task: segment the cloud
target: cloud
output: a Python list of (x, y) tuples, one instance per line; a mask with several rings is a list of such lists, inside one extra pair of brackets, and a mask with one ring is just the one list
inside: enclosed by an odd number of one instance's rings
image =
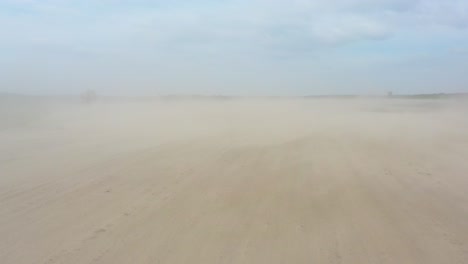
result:
[[(80, 36), (84, 39), (95, 38), (99, 35), (112, 38), (129, 37), (173, 45), (177, 43), (182, 44), (182, 40), (195, 45), (235, 41), (240, 45), (258, 45), (262, 48), (289, 38), (288, 42), (292, 45), (297, 44), (302, 45), (304, 41), (310, 41), (312, 45), (320, 44), (325, 45), (366, 39), (375, 40), (386, 36), (387, 32), (385, 25), (374, 19), (361, 14), (354, 14), (338, 11), (326, 6), (315, 5), (308, 1), (277, 1), (273, 3), (266, 1), (234, 1), (223, 4), (207, 4), (201, 8), (182, 4), (162, 7), (158, 4), (151, 4), (146, 1), (138, 1), (128, 8), (110, 8), (115, 12), (107, 12), (105, 7), (93, 1), (60, 1), (56, 0), (42, 1), (10, 1), (10, 5), (24, 12), (9, 17), (9, 24), (18, 27), (24, 40), (46, 42), (79, 41)], [(109, 1), (109, 5), (128, 5), (128, 1)], [(100, 6), (103, 11), (91, 11), (93, 6)], [(3, 25), (3, 31), (12, 29)], [(73, 36), (64, 31), (73, 31)], [(87, 8), (84, 2), (91, 6)]]
[[(18, 37), (18, 41), (57, 45), (68, 45), (84, 49), (97, 49), (100, 44), (109, 49), (117, 43), (129, 43), (137, 41), (148, 46), (204, 49), (211, 45), (223, 45), (228, 49), (239, 47), (243, 49), (262, 50), (268, 49), (299, 50), (316, 49), (362, 41), (380, 41), (409, 28), (416, 27), (442, 26), (464, 28), (468, 24), (467, 1), (457, 0), (440, 1), (436, 0), (331, 0), (327, 1), (295, 0), (261, 0), (201, 1), (197, 6), (188, 1), (172, 1), (170, 5), (165, 1), (136, 1), (114, 0), (101, 1), (53, 0), (9, 0), (6, 4), (16, 9), (21, 14), (9, 15), (0, 28), (1, 32), (10, 31), (10, 39), (14, 40), (14, 34)], [(18, 29), (20, 33), (11, 34), (12, 26)]]
[(349, 15), (342, 15), (340, 16), (326, 16), (316, 20), (312, 26), (312, 34), (315, 38), (324, 43), (335, 43), (362, 40), (380, 40), (390, 36), (390, 29), (381, 23), (363, 16)]
[[(468, 0), (228, 0), (180, 1), (118, 0), (0, 0), (0, 55), (3, 59), (0, 63), (0, 68), (21, 73), (25, 69), (40, 73), (37, 78), (52, 79), (53, 72), (61, 71), (63, 76), (81, 76), (83, 80), (89, 77), (89, 83), (99, 79), (103, 84), (114, 78), (112, 82), (131, 83), (137, 80), (149, 80), (175, 87), (179, 75), (190, 76), (199, 83), (202, 75), (211, 85), (228, 82), (240, 84), (240, 79), (258, 85), (273, 86), (288, 82), (307, 87), (310, 83), (310, 71), (317, 73), (316, 82), (322, 85), (331, 84), (329, 80), (343, 77), (343, 87), (347, 78), (366, 82), (368, 69), (377, 64), (381, 65), (396, 60), (404, 64), (420, 50), (430, 54), (438, 54), (443, 49), (448, 49), (468, 43), (468, 13)], [(221, 81), (209, 80), (211, 76), (223, 76)]]
[(464, 30), (468, 24), (468, 1), (464, 0), (324, 0), (320, 1), (304, 0), (257, 0), (197, 1), (197, 5), (187, 0), (172, 1), (120, 0), (93, 1), (89, 0), (7, 0), (0, 6), (4, 9), (0, 23), (0, 34), (7, 40), (1, 45), (35, 45), (42, 46), (47, 45), (83, 51), (109, 53), (135, 49), (153, 49), (162, 52), (172, 51), (177, 52), (239, 52), (250, 53), (307, 52), (340, 46), (358, 42), (378, 42), (407, 31), (433, 32), (433, 28), (442, 28)]

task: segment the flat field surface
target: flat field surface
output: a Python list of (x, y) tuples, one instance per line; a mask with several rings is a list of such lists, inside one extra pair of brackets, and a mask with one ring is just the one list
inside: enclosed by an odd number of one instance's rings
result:
[(377, 263), (468, 263), (468, 102), (452, 100), (363, 99), (238, 99), (234, 100), (199, 100), (124, 102), (99, 102), (90, 106), (68, 102), (4, 102), (0, 111), (0, 264), (104, 263), (110, 264), (129, 263), (340, 263), (354, 264)]

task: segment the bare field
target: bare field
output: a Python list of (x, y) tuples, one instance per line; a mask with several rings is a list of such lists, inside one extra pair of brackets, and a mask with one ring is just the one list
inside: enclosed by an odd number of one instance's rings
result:
[(161, 102), (112, 102), (83, 105), (69, 103), (9, 103), (0, 110), (0, 264), (58, 263), (338, 263), (468, 263), (468, 102), (444, 100), (352, 99), (268, 100), (204, 100)]

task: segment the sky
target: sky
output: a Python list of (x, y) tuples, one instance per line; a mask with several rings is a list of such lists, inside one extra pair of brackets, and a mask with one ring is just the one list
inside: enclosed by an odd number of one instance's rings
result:
[(398, 94), (468, 92), (468, 0), (208, 0), (196, 1), (190, 0), (0, 0), (0, 92), (32, 94), (78, 94), (87, 89), (94, 89), (98, 94), (113, 95), (157, 95), (180, 94), (224, 95), (270, 95), (385, 94), (389, 91)]

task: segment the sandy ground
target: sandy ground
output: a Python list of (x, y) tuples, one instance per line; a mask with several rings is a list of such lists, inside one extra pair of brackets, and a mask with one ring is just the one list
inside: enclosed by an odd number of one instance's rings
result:
[(259, 100), (105, 103), (82, 105), (70, 103), (36, 104), (31, 103), (4, 105), (0, 115), (0, 264), (59, 263), (300, 263), (468, 263), (468, 113), (467, 102), (416, 100), (315, 99), (311, 100)]

